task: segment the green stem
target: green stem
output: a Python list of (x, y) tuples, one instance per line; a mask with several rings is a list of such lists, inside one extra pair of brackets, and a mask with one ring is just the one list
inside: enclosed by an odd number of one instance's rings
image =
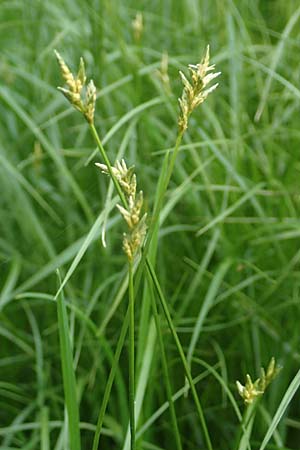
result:
[(158, 280), (155, 273), (151, 263), (147, 258), (146, 263), (147, 269), (150, 275), (153, 282), (158, 295), (159, 300), (167, 321), (168, 325), (176, 346), (182, 362), (188, 382), (190, 387), (197, 411), (203, 431), (208, 450), (212, 450), (212, 446), (208, 430), (202, 408), (196, 391), (188, 364), (181, 344), (176, 331), (165, 299)]
[(106, 409), (110, 395), (111, 390), (115, 376), (120, 356), (124, 343), (128, 328), (129, 320), (129, 308), (128, 308), (124, 319), (116, 349), (113, 362), (105, 389), (103, 399), (99, 413), (95, 432), (94, 437), (92, 450), (98, 450), (99, 441)]
[(111, 163), (103, 146), (97, 131), (94, 125), (95, 124), (88, 124), (90, 125), (90, 129), (97, 144), (97, 146), (104, 161), (107, 167), (110, 176), (122, 203), (125, 208), (128, 209), (128, 204), (126, 199), (123, 193), (119, 183), (113, 172)]
[(181, 142), (182, 141), (183, 133), (179, 133), (176, 139), (175, 147), (174, 148), (171, 159), (170, 159), (166, 175), (165, 183), (164, 184), (158, 200), (154, 209), (152, 220), (150, 227), (147, 234), (147, 239), (146, 244), (144, 250), (144, 254), (148, 255), (147, 254), (155, 229), (156, 225), (159, 221), (160, 212), (162, 208), (164, 197), (166, 193), (173, 171), (175, 163), (178, 153)]
[[(164, 343), (161, 328), (160, 318), (155, 299), (153, 295), (152, 288), (150, 295), (151, 297), (152, 307), (158, 338), (160, 350), (162, 361), (163, 374), (166, 387), (168, 401), (170, 410), (170, 414), (173, 427), (173, 431), (177, 449), (182, 450), (182, 445), (178, 426), (174, 404), (172, 397), (172, 392), (170, 379), (167, 361)], [(151, 278), (149, 285), (152, 287)]]
[(128, 263), (129, 285), (129, 396), (130, 418), (130, 427), (131, 437), (130, 446), (131, 450), (135, 450), (135, 338), (134, 329), (135, 325), (134, 312), (134, 296), (133, 273), (133, 264), (131, 260)]
[(249, 404), (245, 410), (239, 433), (238, 434), (236, 447), (235, 445), (236, 450), (243, 450), (247, 448), (247, 449), (251, 450), (250, 441), (251, 434), (255, 418), (258, 399), (257, 399), (252, 402), (254, 403)]
[(146, 242), (143, 251), (141, 260), (136, 275), (136, 287), (138, 290), (142, 276), (142, 272), (146, 261), (148, 261), (148, 254), (152, 239), (155, 234), (158, 230), (159, 224), (159, 216), (162, 208), (164, 197), (166, 193), (173, 171), (178, 152), (182, 140), (183, 134), (182, 132), (177, 135), (175, 146), (174, 150), (167, 169), (165, 181), (155, 206), (154, 209), (153, 215), (147, 234)]
[(163, 197), (168, 187), (173, 171), (177, 157), (179, 150), (180, 145), (183, 137), (184, 132), (179, 132), (177, 136), (175, 145), (169, 165), (167, 174), (166, 179), (164, 190), (162, 193), (162, 195)]
[[(73, 362), (72, 346), (71, 342), (67, 311), (63, 291), (62, 289), (57, 299), (57, 308), (58, 324), (60, 347), (62, 370), (65, 401), (68, 417), (68, 429), (70, 445), (70, 450), (81, 450), (80, 422), (79, 411), (79, 405), (77, 399), (76, 380)], [(58, 284), (60, 288), (61, 285), (61, 279), (59, 271), (57, 270)]]

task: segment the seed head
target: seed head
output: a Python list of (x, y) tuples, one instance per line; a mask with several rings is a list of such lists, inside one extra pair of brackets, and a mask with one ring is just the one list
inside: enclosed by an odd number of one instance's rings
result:
[(179, 100), (180, 112), (178, 123), (180, 132), (183, 133), (187, 129), (189, 117), (195, 108), (205, 101), (208, 95), (215, 90), (219, 83), (217, 83), (210, 87), (206, 88), (211, 81), (220, 75), (221, 72), (209, 73), (215, 69), (215, 65), (209, 65), (209, 46), (207, 46), (206, 53), (199, 64), (194, 65), (190, 64), (189, 69), (191, 73), (191, 83), (181, 71), (179, 71), (183, 85), (183, 91), (182, 96)]
[(59, 53), (55, 50), (54, 50), (58, 63), (60, 67), (62, 76), (68, 86), (71, 91), (76, 91), (76, 83), (73, 75), (71, 71)]
[[(126, 196), (135, 198), (136, 190), (136, 176), (134, 173), (134, 166), (127, 168), (127, 167), (125, 162), (123, 158), (121, 161), (116, 161), (115, 167), (111, 167), (113, 174), (117, 179), (120, 185)], [(95, 163), (97, 167), (99, 167), (103, 173), (109, 174), (107, 166), (103, 164), (99, 163)]]
[(61, 87), (58, 88), (73, 106), (84, 115), (89, 124), (93, 124), (94, 120), (94, 115), (96, 100), (96, 89), (92, 79), (89, 83), (84, 93), (84, 88), (86, 81), (85, 67), (83, 59), (81, 57), (80, 60), (77, 77), (75, 77), (59, 53), (55, 49), (55, 54), (60, 67), (62, 76), (68, 87), (68, 89)]
[(171, 94), (171, 89), (169, 76), (168, 73), (169, 62), (168, 53), (164, 51), (162, 55), (160, 69), (155, 71), (155, 73), (159, 79), (160, 79), (165, 90), (167, 94)]
[(264, 394), (265, 391), (268, 386), (273, 380), (281, 369), (280, 367), (275, 365), (275, 360), (276, 359), (272, 358), (267, 369), (267, 373), (265, 373), (265, 369), (261, 368), (261, 376), (254, 383), (248, 373), (246, 376), (246, 382), (244, 387), (239, 381), (236, 381), (236, 384), (239, 395), (243, 398), (246, 404), (250, 404), (258, 397)]
[(140, 41), (143, 31), (143, 16), (141, 12), (137, 12), (136, 16), (135, 17), (132, 22), (132, 25), (134, 36), (135, 41), (138, 42)]
[[(141, 191), (136, 195), (136, 176), (134, 172), (134, 166), (127, 168), (124, 158), (120, 161), (116, 161), (115, 166), (111, 167), (111, 171), (113, 175), (117, 180), (126, 198), (127, 206), (121, 205), (116, 206), (123, 217), (128, 227), (128, 231), (123, 236), (123, 249), (129, 260), (132, 261), (137, 253), (141, 248), (147, 231), (146, 221), (146, 213), (141, 218), (141, 214), (143, 203), (143, 192)], [(103, 173), (110, 174), (107, 166), (100, 163), (96, 163), (97, 167), (99, 167)]]
[(87, 87), (85, 102), (85, 110), (84, 114), (88, 122), (88, 123), (93, 124), (94, 120), (94, 116), (96, 100), (96, 89), (93, 80), (90, 80), (90, 81)]

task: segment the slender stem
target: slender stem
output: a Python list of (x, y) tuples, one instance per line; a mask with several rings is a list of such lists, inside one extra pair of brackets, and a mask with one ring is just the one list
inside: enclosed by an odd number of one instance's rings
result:
[(184, 368), (186, 376), (188, 380), (192, 394), (203, 431), (208, 450), (212, 450), (212, 446), (208, 430), (202, 408), (195, 388), (189, 367), (181, 344), (176, 331), (165, 299), (159, 283), (151, 263), (147, 258), (146, 263), (147, 269), (151, 277), (158, 295), (159, 300), (169, 326), (172, 336), (174, 340)]
[(142, 273), (145, 263), (148, 259), (148, 254), (152, 239), (158, 229), (159, 225), (159, 216), (162, 208), (164, 197), (166, 193), (172, 174), (175, 163), (178, 153), (181, 142), (182, 141), (183, 133), (179, 133), (176, 139), (175, 145), (171, 159), (169, 163), (164, 184), (157, 202), (154, 208), (153, 216), (148, 230), (147, 235), (146, 242), (143, 251), (142, 256), (139, 267), (136, 274), (136, 288), (138, 289), (142, 277)]
[(130, 446), (131, 450), (135, 450), (135, 334), (134, 329), (135, 325), (134, 312), (134, 296), (133, 273), (133, 264), (130, 259), (128, 263), (129, 283), (129, 396), (130, 418), (130, 429), (131, 435)]
[(241, 450), (246, 448), (251, 450), (250, 443), (250, 439), (257, 408), (258, 398), (252, 402), (254, 403), (248, 405), (244, 412), (243, 418), (236, 441), (236, 445), (234, 446), (237, 450)]
[(127, 201), (123, 193), (118, 181), (115, 176), (113, 172), (111, 163), (103, 146), (98, 133), (94, 125), (95, 124), (90, 124), (90, 129), (97, 144), (97, 146), (104, 161), (107, 167), (110, 176), (113, 182), (121, 201), (124, 207), (127, 209), (128, 207)]
[(168, 167), (165, 182), (164, 184), (155, 208), (153, 214), (152, 222), (148, 231), (147, 235), (147, 239), (145, 247), (144, 252), (147, 256), (147, 251), (151, 242), (154, 233), (155, 227), (159, 220), (159, 216), (163, 203), (164, 197), (166, 193), (173, 171), (175, 163), (178, 153), (181, 142), (182, 141), (183, 133), (179, 133), (177, 137), (174, 149)]
[[(152, 307), (158, 338), (160, 350), (162, 361), (163, 374), (166, 387), (167, 395), (169, 406), (171, 419), (173, 427), (173, 431), (177, 449), (182, 450), (182, 445), (178, 426), (174, 404), (172, 397), (172, 392), (170, 379), (167, 361), (164, 343), (161, 328), (160, 318), (155, 299), (151, 288), (150, 296), (151, 296)], [(152, 285), (152, 281), (150, 278), (150, 287)]]
[(116, 372), (120, 356), (124, 343), (128, 328), (129, 322), (129, 307), (128, 307), (121, 330), (114, 357), (113, 364), (112, 364), (108, 380), (106, 384), (105, 390), (104, 394), (103, 399), (99, 413), (95, 432), (94, 437), (92, 450), (98, 450), (99, 441), (106, 409), (110, 395), (111, 390)]
[(165, 186), (162, 195), (164, 195), (168, 187), (173, 171), (174, 167), (177, 157), (179, 150), (180, 145), (183, 137), (184, 132), (179, 132), (177, 136), (175, 145), (170, 161), (166, 178)]

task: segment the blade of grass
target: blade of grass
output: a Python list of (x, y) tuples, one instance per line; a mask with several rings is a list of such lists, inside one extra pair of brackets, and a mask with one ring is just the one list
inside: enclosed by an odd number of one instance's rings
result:
[(300, 385), (300, 370), (299, 370), (290, 384), (282, 400), (279, 405), (271, 423), (266, 433), (259, 449), (260, 450), (264, 450), (269, 442), (279, 423), (290, 403), (297, 391)]
[(50, 445), (49, 426), (49, 411), (47, 407), (43, 407), (42, 411), (41, 412), (41, 450), (50, 450)]
[[(56, 299), (74, 272), (82, 258), (91, 244), (99, 233), (99, 230), (102, 224), (105, 217), (105, 212), (103, 211), (98, 217), (83, 242), (73, 261), (72, 262), (70, 267), (67, 273), (59, 287), (59, 288), (55, 296)], [(114, 207), (116, 203), (116, 199), (113, 199), (110, 204), (110, 211)]]
[(262, 188), (263, 184), (261, 183), (255, 186), (247, 192), (236, 202), (218, 215), (206, 225), (199, 230), (196, 234), (197, 237), (201, 236), (218, 223), (228, 216), (237, 209), (244, 203), (249, 199), (250, 199), (255, 196), (255, 194), (258, 190)]
[[(151, 298), (151, 302), (156, 329), (159, 345), (161, 357), (163, 371), (163, 375), (166, 389), (168, 402), (173, 430), (173, 434), (175, 441), (176, 448), (179, 450), (182, 450), (182, 446), (176, 414), (173, 397), (172, 396), (172, 391), (167, 359), (163, 338), (161, 328), (161, 322), (153, 292), (151, 288), (151, 280), (150, 280), (149, 287), (151, 290), (150, 294)], [(148, 277), (149, 277), (148, 271), (147, 273)]]
[(188, 348), (187, 357), (187, 361), (190, 367), (192, 360), (194, 351), (204, 322), (211, 307), (216, 297), (218, 290), (227, 271), (231, 263), (231, 260), (225, 260), (219, 267), (216, 271), (212, 280), (201, 307), (194, 328), (190, 343)]
[[(293, 28), (297, 22), (300, 16), (300, 8), (298, 8), (291, 17), (285, 28), (277, 45), (270, 67), (271, 72), (275, 72), (277, 66), (281, 59), (282, 54), (287, 41), (287, 39)], [(258, 106), (257, 110), (255, 114), (255, 120), (257, 123), (260, 119), (267, 101), (268, 96), (270, 91), (272, 80), (272, 73), (267, 77), (264, 89), (262, 93), (261, 100)]]
[[(144, 357), (137, 384), (135, 400), (136, 404), (135, 413), (135, 420), (137, 425), (142, 411), (142, 407), (146, 389), (148, 383), (154, 351), (154, 347), (156, 339), (156, 331), (154, 321), (153, 319), (150, 319), (148, 338), (146, 344), (144, 353)], [(124, 445), (122, 450), (129, 450), (130, 438), (129, 428), (128, 428)]]
[[(64, 390), (66, 408), (68, 416), (68, 428), (70, 447), (71, 450), (81, 450), (80, 433), (79, 412), (77, 400), (76, 384), (75, 373), (73, 367), (73, 359), (70, 338), (68, 319), (64, 297), (62, 289), (60, 293), (57, 299), (57, 306), (58, 326), (60, 342), (60, 348), (62, 367), (62, 371)], [(57, 273), (59, 282), (61, 286), (61, 280), (58, 270)]]
[(123, 323), (120, 334), (116, 349), (114, 358), (106, 385), (99, 413), (95, 432), (93, 441), (93, 445), (92, 450), (98, 450), (98, 447), (104, 419), (105, 413), (108, 403), (112, 386), (118, 366), (119, 360), (124, 344), (125, 339), (129, 324), (129, 307), (128, 307)]

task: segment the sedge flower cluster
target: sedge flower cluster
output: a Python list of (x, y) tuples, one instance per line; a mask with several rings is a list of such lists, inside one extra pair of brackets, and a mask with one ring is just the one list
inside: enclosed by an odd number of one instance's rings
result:
[[(140, 250), (144, 240), (147, 228), (146, 223), (146, 214), (142, 215), (143, 197), (143, 191), (136, 192), (137, 185), (136, 178), (134, 171), (134, 165), (128, 168), (123, 158), (120, 162), (116, 161), (115, 165), (111, 169), (113, 174), (117, 180), (125, 196), (127, 206), (116, 205), (127, 224), (128, 230), (123, 236), (123, 249), (129, 261), (133, 261), (136, 254)], [(103, 173), (109, 174), (108, 167), (104, 164), (96, 163)]]
[(213, 72), (215, 65), (210, 65), (209, 46), (207, 46), (206, 53), (199, 64), (193, 65), (191, 64), (188, 66), (191, 73), (191, 83), (181, 71), (179, 72), (184, 86), (182, 96), (179, 100), (180, 112), (178, 123), (180, 132), (183, 133), (188, 127), (188, 121), (189, 117), (195, 108), (205, 101), (209, 94), (217, 88), (218, 83), (216, 83), (210, 87), (207, 87), (213, 79), (219, 76), (221, 72)]
[(55, 51), (56, 57), (61, 70), (61, 74), (68, 88), (58, 87), (58, 88), (73, 106), (83, 114), (89, 124), (94, 124), (94, 118), (96, 98), (96, 89), (93, 80), (90, 80), (86, 87), (86, 77), (84, 61), (81, 57), (77, 76), (74, 76), (69, 68), (59, 53)]
[(246, 383), (244, 387), (238, 380), (236, 383), (239, 395), (243, 398), (246, 404), (250, 404), (258, 397), (264, 394), (265, 391), (268, 386), (273, 380), (276, 376), (280, 370), (280, 367), (276, 366), (274, 357), (270, 362), (266, 372), (262, 367), (261, 370), (261, 375), (257, 380), (253, 382), (249, 374), (246, 375)]

